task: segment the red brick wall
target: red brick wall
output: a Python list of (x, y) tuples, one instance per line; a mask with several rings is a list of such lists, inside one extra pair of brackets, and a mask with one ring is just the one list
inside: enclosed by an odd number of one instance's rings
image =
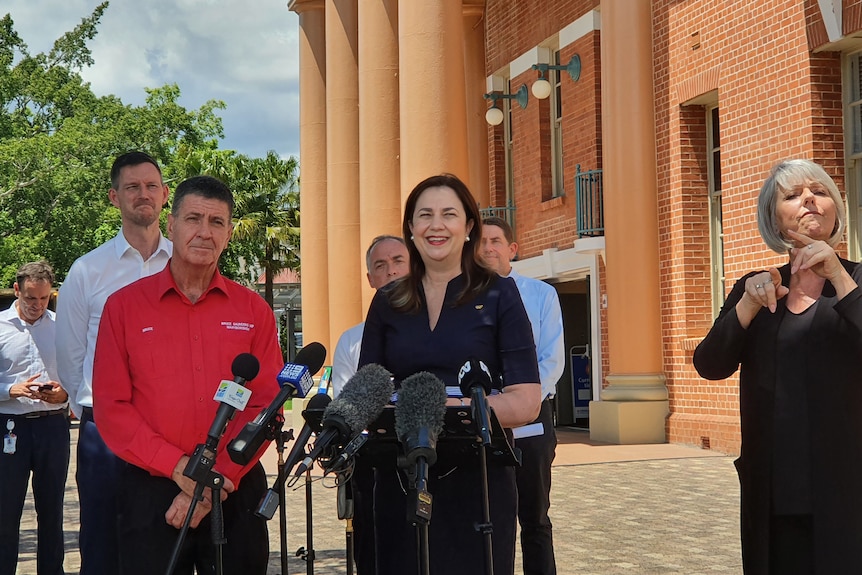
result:
[[(810, 42), (819, 41), (822, 22), (814, 0), (760, 0), (756, 3), (709, 0), (653, 0), (653, 14), (658, 231), (660, 258), (663, 368), (669, 387), (671, 415), (666, 426), (670, 442), (698, 445), (707, 440), (712, 449), (734, 454), (739, 448), (738, 379), (714, 382), (702, 380), (691, 366), (692, 350), (712, 324), (705, 110), (701, 102), (688, 101), (713, 90), (719, 104), (724, 233), (724, 263), (728, 289), (746, 272), (786, 261), (764, 246), (755, 223), (756, 196), (772, 165), (785, 158), (806, 157), (823, 164), (843, 190), (843, 139), (840, 56), (830, 52), (811, 53)], [(513, 149), (517, 232), (523, 258), (534, 256), (551, 247), (570, 248), (575, 238), (574, 174), (577, 163), (584, 170), (602, 168), (601, 127), (600, 32), (593, 32), (561, 51), (561, 63), (578, 53), (582, 62), (581, 79), (574, 83), (564, 74), (562, 85), (564, 197), (542, 202), (542, 193), (549, 184), (548, 137), (545, 133), (547, 105), (531, 97), (526, 111), (515, 106)], [(488, 0), (486, 15), (486, 68), (491, 74), (598, 5), (596, 1), (578, 0), (540, 1)], [(503, 205), (502, 148), (495, 130), (489, 130), (492, 158), (491, 175), (495, 201)], [(844, 32), (862, 29), (862, 0), (845, 0)], [(608, 364), (606, 312), (601, 310), (602, 341), (593, 343), (602, 350), (605, 374)], [(531, 70), (511, 80), (513, 89), (536, 78)], [(599, 276), (604, 293), (604, 265)]]

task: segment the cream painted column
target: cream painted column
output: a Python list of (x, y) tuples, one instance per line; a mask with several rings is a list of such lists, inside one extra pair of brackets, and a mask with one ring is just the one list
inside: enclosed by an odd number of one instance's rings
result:
[(665, 420), (668, 413), (668, 394), (662, 369), (657, 211), (657, 193), (651, 13), (651, 0), (602, 0), (601, 69), (604, 200), (606, 239), (609, 356), (610, 372), (607, 378), (609, 386), (601, 392), (601, 400), (590, 403), (591, 438), (618, 443), (658, 443), (666, 441)]
[(466, 110), (468, 138), (467, 142), (470, 180), (467, 184), (481, 207), (490, 207), (488, 124), (484, 118), (488, 105), (483, 97), (486, 88), (484, 14), (485, 0), (463, 0), (463, 19), (464, 31)]
[[(382, 234), (401, 236), (401, 188), (399, 164), (400, 143), (399, 124), (398, 48), (398, 0), (359, 0), (358, 8), (359, 52), (358, 64), (359, 74), (359, 177), (360, 263), (363, 279), (366, 270), (365, 253), (373, 238)], [(375, 291), (362, 279), (362, 312), (363, 318)]]
[(399, 77), (401, 153), (401, 187), (404, 200), (413, 187), (424, 178), (444, 172), (452, 173), (466, 181), (470, 181), (467, 144), (463, 19), (461, 2), (457, 0), (411, 0), (401, 4), (399, 11)]
[(326, 44), (326, 78), (327, 185), (329, 270), (330, 341), (332, 349), (343, 331), (361, 321), (362, 317), (361, 285), (364, 280), (364, 269), (360, 267), (359, 206), (358, 92), (357, 13), (356, 0), (325, 0)]
[(291, 0), (289, 9), (299, 14), (299, 21), (300, 163), (301, 258), (303, 263), (301, 273), (302, 303), (302, 325), (304, 342), (320, 341), (326, 345), (330, 359), (334, 349), (330, 342), (328, 279), (327, 202), (326, 129), (326, 57), (324, 11), (323, 0)]

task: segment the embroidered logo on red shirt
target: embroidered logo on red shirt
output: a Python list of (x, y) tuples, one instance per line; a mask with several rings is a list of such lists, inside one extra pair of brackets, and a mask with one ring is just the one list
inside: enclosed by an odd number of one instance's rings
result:
[(222, 321), (221, 325), (229, 330), (249, 331), (254, 328), (254, 324), (246, 322), (236, 322)]

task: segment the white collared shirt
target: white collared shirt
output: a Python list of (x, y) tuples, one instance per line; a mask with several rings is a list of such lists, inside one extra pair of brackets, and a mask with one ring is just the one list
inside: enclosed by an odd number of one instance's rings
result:
[(558, 295), (555, 289), (545, 282), (518, 274), (513, 267), (507, 277), (514, 279), (520, 294), (532, 328), (536, 349), (543, 399), (555, 395), (557, 383), (565, 368), (565, 352), (562, 315)]
[(357, 372), (365, 323), (361, 322), (345, 331), (338, 340), (333, 357), (332, 378), (333, 398), (338, 397), (346, 382)]
[(0, 312), (0, 414), (9, 415), (17, 415), (40, 411), (47, 411), (65, 408), (68, 404), (50, 404), (39, 400), (22, 397), (10, 399), (10, 390), (13, 385), (25, 381), (35, 375), (41, 374), (40, 381), (60, 381), (57, 371), (55, 340), (55, 313), (48, 309), (35, 323), (31, 324), (20, 318), (16, 299), (8, 309)]
[(71, 267), (59, 291), (57, 311), (57, 363), (61, 381), (70, 398), (70, 406), (76, 417), (81, 418), (81, 407), (92, 407), (92, 379), (94, 351), (103, 308), (108, 297), (119, 289), (139, 279), (156, 273), (165, 268), (172, 254), (172, 244), (162, 236), (158, 247), (146, 262), (140, 253), (128, 243), (121, 228), (117, 236), (77, 259)]

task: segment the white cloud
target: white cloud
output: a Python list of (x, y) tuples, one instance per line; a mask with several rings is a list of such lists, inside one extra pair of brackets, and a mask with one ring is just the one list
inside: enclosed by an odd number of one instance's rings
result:
[[(95, 65), (81, 73), (97, 94), (117, 94), (125, 103), (141, 105), (146, 97), (144, 88), (176, 83), (182, 91), (182, 104), (188, 108), (197, 108), (210, 98), (226, 101), (227, 109), (221, 112), (225, 127), (225, 139), (221, 146), (259, 157), (271, 148), (283, 156), (298, 155), (298, 17), (287, 9), (285, 0), (152, 0), (145, 2), (113, 1), (104, 14), (98, 28), (98, 34), (90, 43)], [(96, 7), (98, 0), (4, 0), (0, 13), (10, 13), (19, 34), (33, 52), (48, 51), (55, 39), (75, 26)]]

